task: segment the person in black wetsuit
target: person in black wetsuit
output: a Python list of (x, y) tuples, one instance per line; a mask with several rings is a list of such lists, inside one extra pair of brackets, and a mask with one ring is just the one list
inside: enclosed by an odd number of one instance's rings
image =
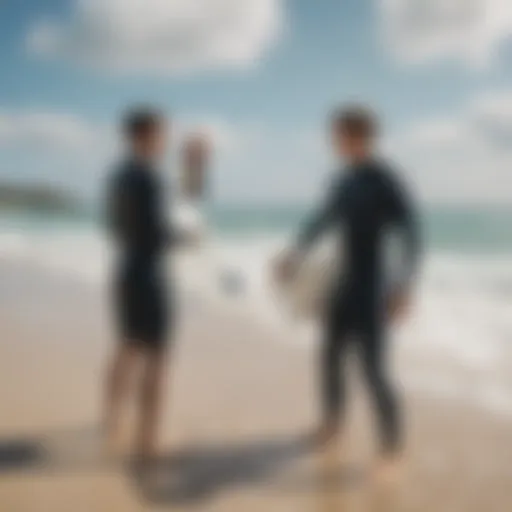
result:
[(161, 185), (159, 181), (157, 167), (166, 150), (166, 128), (164, 120), (159, 113), (148, 110), (139, 110), (130, 113), (125, 120), (123, 128), (129, 151), (129, 155), (112, 176), (108, 193), (108, 223), (119, 252), (119, 259), (114, 278), (114, 297), (120, 342), (108, 374), (106, 396), (105, 424), (109, 448), (116, 450), (119, 439), (121, 414), (136, 367), (142, 362), (145, 366), (139, 391), (140, 397), (139, 420), (136, 442), (136, 455), (151, 456), (155, 449), (162, 390), (166, 365), (166, 353), (169, 330), (172, 325), (172, 307), (168, 302), (169, 292), (167, 288), (164, 267), (164, 253), (173, 243), (172, 231), (166, 224)]
[[(326, 230), (333, 229), (340, 233), (344, 255), (343, 267), (334, 283), (325, 317), (322, 362), (321, 390), (323, 405), (323, 422), (315, 439), (322, 442), (330, 442), (339, 432), (345, 409), (345, 385), (341, 367), (350, 344), (350, 336), (355, 335), (355, 345), (362, 357), (366, 379), (374, 399), (381, 439), (383, 461), (386, 465), (395, 460), (402, 446), (401, 420), (397, 398), (388, 377), (386, 368), (387, 334), (390, 321), (405, 311), (409, 296), (411, 280), (417, 265), (419, 250), (419, 232), (415, 213), (405, 189), (389, 166), (374, 154), (373, 145), (377, 129), (373, 115), (362, 107), (349, 107), (336, 113), (332, 123), (332, 133), (335, 150), (347, 163), (347, 168), (336, 178), (326, 202), (301, 232), (296, 248), (278, 262), (277, 270), (279, 279), (290, 279), (297, 270), (301, 257)], [(384, 271), (386, 235), (393, 229), (399, 229), (403, 235), (406, 259), (401, 277), (393, 283), (387, 283)]]

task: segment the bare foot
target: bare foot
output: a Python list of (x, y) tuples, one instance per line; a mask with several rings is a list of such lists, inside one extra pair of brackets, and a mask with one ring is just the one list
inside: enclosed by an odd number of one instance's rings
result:
[(311, 444), (316, 447), (323, 448), (327, 447), (335, 442), (339, 439), (341, 431), (337, 422), (325, 422), (311, 435), (309, 439)]
[(124, 438), (120, 425), (104, 422), (103, 429), (103, 449), (106, 456), (111, 459), (116, 459), (122, 456), (125, 447), (123, 442)]
[(375, 478), (377, 482), (386, 485), (397, 485), (401, 480), (403, 472), (403, 468), (404, 462), (401, 454), (389, 454), (391, 455), (381, 456), (377, 462), (375, 469)]
[(137, 442), (134, 448), (134, 456), (136, 460), (147, 463), (152, 463), (157, 459), (159, 455), (155, 443), (151, 442), (152, 443), (146, 442)]

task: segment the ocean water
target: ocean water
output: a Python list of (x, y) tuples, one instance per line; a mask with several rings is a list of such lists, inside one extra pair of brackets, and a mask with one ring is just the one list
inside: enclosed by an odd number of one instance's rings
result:
[[(396, 333), (396, 342), (402, 351), (411, 352), (426, 361), (437, 361), (444, 367), (454, 364), (464, 368), (471, 377), (469, 382), (454, 381), (450, 371), (402, 376), (408, 383), (447, 396), (478, 401), (484, 407), (512, 415), (512, 220), (512, 210), (438, 209), (424, 214), (425, 258), (418, 284), (417, 300), (411, 320)], [(267, 208), (231, 207), (210, 210), (207, 215), (211, 233), (207, 251), (179, 256), (178, 280), (185, 296), (212, 302), (237, 315), (242, 314), (275, 333), (275, 338), (299, 348), (314, 343), (317, 338), (316, 328), (288, 317), (278, 303), (269, 283), (269, 261), (292, 239), (305, 215), (305, 208)], [(0, 262), (12, 259), (81, 281), (88, 286), (100, 286), (107, 281), (112, 257), (111, 247), (100, 224), (94, 217), (69, 218), (33, 213), (0, 215)]]
[[(428, 251), (440, 251), (464, 254), (503, 254), (512, 253), (512, 208), (451, 208), (446, 207), (426, 209), (422, 218), (422, 227)], [(302, 207), (225, 206), (216, 208), (210, 208), (207, 212), (208, 223), (218, 236), (225, 237), (258, 238), (266, 235), (281, 236), (293, 235), (310, 212), (310, 208)], [(43, 233), (72, 232), (80, 234), (102, 229), (101, 222), (96, 214), (92, 213), (79, 216), (64, 216), (33, 211), (10, 213), (0, 213), (0, 235), (18, 232), (28, 234)]]
[[(502, 253), (512, 252), (512, 208), (446, 208), (433, 208), (423, 213), (422, 224), (427, 248), (432, 251), (448, 251), (477, 254)], [(212, 222), (221, 233), (243, 234), (293, 233), (308, 214), (309, 209), (298, 207), (268, 208), (246, 207), (227, 207), (211, 211)]]

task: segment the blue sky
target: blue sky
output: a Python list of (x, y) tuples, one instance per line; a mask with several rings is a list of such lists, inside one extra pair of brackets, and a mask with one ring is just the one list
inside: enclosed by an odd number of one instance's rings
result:
[(3, 70), (0, 87), (0, 178), (13, 180), (51, 182), (90, 197), (98, 193), (110, 162), (116, 158), (115, 127), (119, 115), (130, 103), (151, 102), (169, 111), (181, 133), (198, 127), (210, 131), (217, 148), (215, 163), (215, 192), (221, 201), (308, 201), (320, 190), (323, 178), (332, 165), (324, 141), (325, 118), (331, 106), (353, 99), (368, 102), (382, 115), (386, 129), (385, 148), (401, 165), (427, 201), (505, 203), (512, 198), (512, 181), (508, 171), (512, 158), (512, 80), (512, 9), (495, 0), (476, 0), (477, 11), (468, 11), (463, 0), (320, 0), (33, 0), (29, 3), (6, 0), (0, 6), (0, 61)]

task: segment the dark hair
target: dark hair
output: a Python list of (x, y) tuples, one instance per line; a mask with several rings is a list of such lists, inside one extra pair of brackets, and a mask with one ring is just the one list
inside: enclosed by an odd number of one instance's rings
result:
[(378, 123), (376, 116), (369, 108), (359, 105), (350, 105), (337, 109), (332, 116), (332, 128), (338, 133), (361, 139), (370, 139), (376, 136), (379, 130)]
[(122, 126), (123, 134), (131, 141), (147, 137), (159, 129), (163, 123), (163, 117), (161, 113), (155, 109), (147, 108), (139, 108), (131, 110), (125, 115)]

